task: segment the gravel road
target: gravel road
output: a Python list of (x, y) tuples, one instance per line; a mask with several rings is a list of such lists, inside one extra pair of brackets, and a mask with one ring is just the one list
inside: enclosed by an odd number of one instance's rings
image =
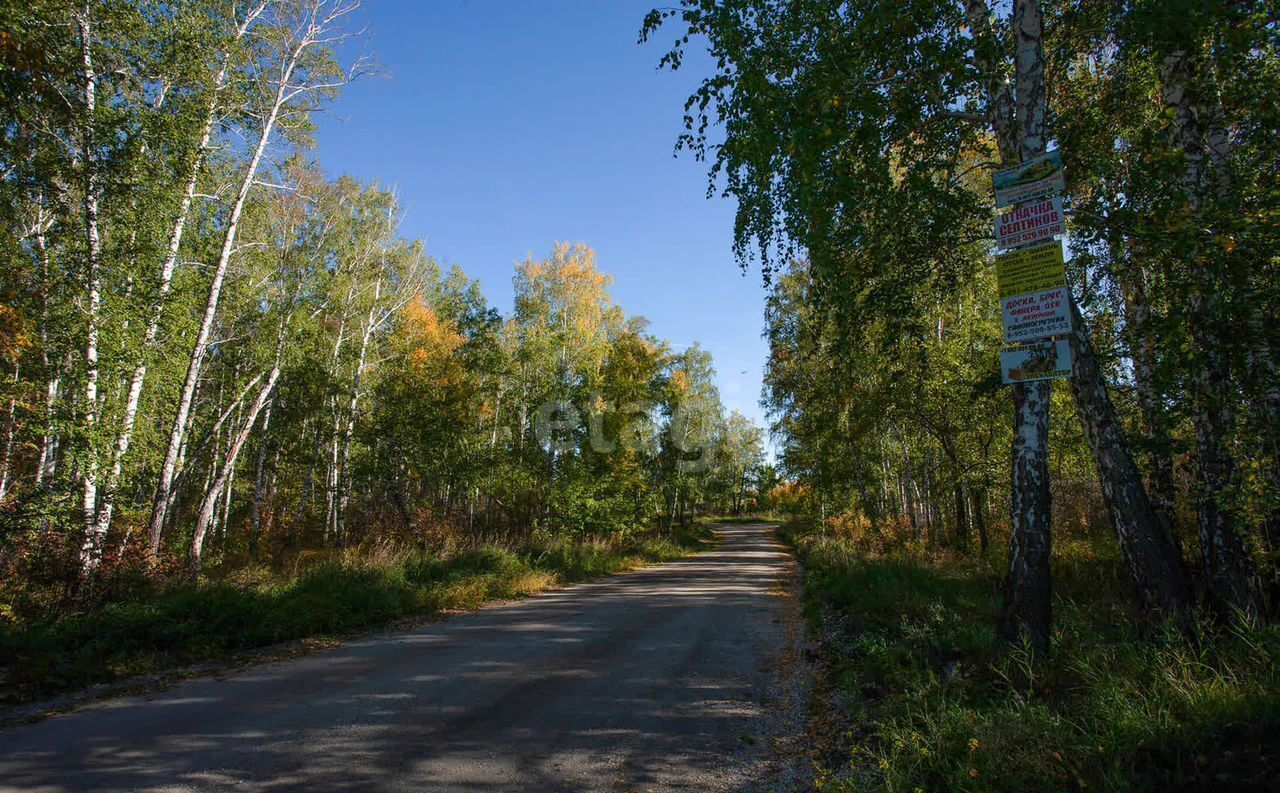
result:
[(302, 658), (254, 667), (219, 678), (191, 679), (158, 693), (97, 703), (66, 715), (0, 732), (0, 790), (80, 791), (151, 790), (678, 791), (775, 791), (801, 786), (806, 680), (791, 561), (763, 525), (723, 527), (718, 548), (691, 558), (487, 608), (404, 632), (374, 636)]

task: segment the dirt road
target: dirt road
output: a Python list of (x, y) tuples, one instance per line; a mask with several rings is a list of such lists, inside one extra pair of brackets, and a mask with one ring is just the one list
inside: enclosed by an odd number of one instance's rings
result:
[(407, 632), (379, 635), (296, 660), (260, 666), (219, 679), (193, 679), (151, 696), (119, 699), (0, 733), (0, 790), (131, 790), (700, 791), (788, 790), (796, 764), (777, 752), (803, 730), (803, 673), (797, 669), (798, 620), (789, 587), (791, 562), (761, 525), (722, 528), (722, 542), (716, 549), (692, 558), (461, 615)]

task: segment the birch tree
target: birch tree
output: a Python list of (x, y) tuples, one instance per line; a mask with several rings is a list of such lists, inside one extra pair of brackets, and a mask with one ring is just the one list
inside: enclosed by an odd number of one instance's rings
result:
[[(875, 2), (830, 6), (798, 0), (790, 3), (685, 3), (680, 9), (651, 12), (642, 36), (656, 36), (664, 21), (678, 16), (691, 36), (705, 35), (720, 67), (687, 101), (685, 146), (702, 158), (712, 151), (706, 129), (714, 120), (724, 124), (726, 140), (715, 147), (712, 174), (738, 202), (735, 246), (745, 264), (757, 250), (767, 278), (773, 264), (803, 247), (817, 273), (815, 286), (849, 325), (885, 316), (892, 326), (914, 327), (918, 299), (946, 293), (958, 279), (971, 278), (972, 257), (960, 253), (989, 239), (990, 187), (981, 170), (1018, 162), (1049, 144), (1043, 58), (1038, 56), (1039, 10), (1015, 3), (1013, 25), (996, 29), (985, 2), (906, 8)], [(1073, 385), (1120, 541), (1143, 599), (1158, 614), (1179, 613), (1188, 603), (1189, 588), (1167, 580), (1185, 582), (1175, 545), (1161, 530), (1100, 377), (1091, 376), (1095, 357), (1083, 321), (1072, 338), (1076, 375)], [(1044, 461), (1048, 429), (1048, 385), (1015, 387), (1014, 516), (1017, 537), (1033, 537), (1034, 568), (1047, 560), (1048, 489)], [(1048, 603), (1047, 575), (1036, 575), (1040, 583), (1027, 584), (1037, 603)], [(664, 66), (680, 66), (685, 36), (663, 58)], [(1021, 568), (1029, 557), (1020, 550), (1014, 558)]]
[(269, 50), (261, 61), (257, 82), (263, 102), (248, 113), (255, 140), (227, 215), (226, 227), (212, 275), (204, 311), (190, 356), (155, 494), (149, 532), (152, 553), (157, 552), (168, 513), (180, 448), (183, 444), (186, 423), (218, 310), (222, 289), (236, 245), (240, 217), (254, 185), (260, 163), (281, 119), (295, 120), (352, 78), (355, 72), (341, 73), (334, 70), (328, 48), (345, 38), (340, 26), (359, 3), (342, 0), (310, 0), (295, 7), (282, 7), (276, 24), (271, 26), (272, 35), (265, 40)]
[[(1180, 236), (1189, 251), (1189, 334), (1195, 349), (1192, 387), (1198, 480), (1198, 526), (1201, 557), (1210, 605), (1218, 619), (1229, 622), (1238, 616), (1248, 623), (1262, 622), (1265, 612), (1256, 571), (1238, 513), (1227, 504), (1239, 467), (1228, 440), (1235, 421), (1229, 356), (1233, 345), (1223, 333), (1234, 324), (1255, 330), (1248, 350), (1259, 380), (1273, 384), (1264, 390), (1274, 389), (1275, 371), (1267, 338), (1254, 320), (1257, 309), (1246, 286), (1244, 304), (1231, 305), (1233, 280), (1231, 251), (1213, 251), (1198, 228), (1190, 227)], [(1157, 58), (1162, 100), (1168, 119), (1168, 147), (1179, 156), (1181, 167), (1179, 193), (1188, 215), (1197, 226), (1221, 233), (1224, 225), (1214, 214), (1234, 211), (1231, 158), (1231, 137), (1222, 118), (1222, 102), (1197, 39), (1208, 32), (1193, 26), (1209, 15), (1195, 15), (1186, 26), (1159, 28), (1154, 37), (1153, 57)], [(1261, 405), (1264, 415), (1275, 411), (1265, 396)], [(1157, 14), (1152, 21), (1168, 23), (1167, 18)], [(1273, 419), (1265, 419), (1264, 426), (1276, 427)]]
[(222, 105), (241, 42), (266, 9), (267, 0), (255, 0), (243, 8), (233, 3), (230, 9), (231, 32), (222, 42), (215, 60), (217, 70), (206, 92), (204, 119), (194, 134), (195, 142), (184, 169), (183, 187), (167, 235), (167, 244), (159, 264), (154, 295), (148, 310), (145, 329), (129, 384), (122, 417), (114, 441), (111, 468), (105, 483), (94, 531), (98, 538), (105, 536), (111, 524), (116, 493), (119, 487), (124, 461), (131, 443), (150, 358), (154, 353), (161, 321), (168, 298), (185, 231), (205, 160), (214, 142), (214, 130), (223, 109)]
[(84, 357), (84, 377), (83, 428), (85, 439), (85, 457), (81, 476), (83, 484), (82, 517), (85, 533), (82, 562), (86, 570), (92, 570), (99, 562), (101, 538), (97, 532), (97, 505), (98, 463), (95, 440), (99, 410), (98, 395), (99, 366), (98, 359), (99, 324), (102, 299), (101, 240), (98, 215), (100, 182), (97, 159), (96, 118), (98, 80), (93, 57), (94, 20), (91, 15), (92, 3), (85, 2), (75, 19), (80, 41), (83, 88), (83, 105), (81, 121), (81, 156), (83, 172), (83, 215), (85, 242), (86, 326)]
[(212, 481), (203, 497), (193, 532), (190, 554), (191, 567), (194, 573), (199, 572), (203, 554), (205, 537), (214, 518), (214, 511), (227, 488), (234, 471), (241, 451), (278, 381), (292, 316), (292, 307), (288, 306), (280, 319), (273, 361), (269, 372), (251, 405), (235, 428), (222, 462), (215, 470)]

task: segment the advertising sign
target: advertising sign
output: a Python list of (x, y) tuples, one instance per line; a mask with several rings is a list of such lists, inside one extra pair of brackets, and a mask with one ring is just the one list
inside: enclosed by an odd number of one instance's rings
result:
[(1053, 342), (1043, 342), (1018, 348), (1001, 351), (1001, 364), (1003, 383), (1008, 384), (1037, 380), (1063, 378), (1071, 376), (1071, 356), (1068, 343), (1064, 340)]
[(996, 271), (999, 294), (1002, 299), (1051, 289), (1065, 285), (1065, 267), (1061, 242), (1055, 241), (1047, 244), (1022, 249), (996, 256)]
[(1051, 239), (1055, 236), (1065, 234), (1063, 203), (1060, 196), (1028, 202), (1012, 207), (998, 215), (995, 224), (995, 235), (998, 246), (1002, 248), (1017, 248)]
[(1005, 341), (1010, 343), (1038, 339), (1071, 332), (1071, 318), (1066, 286), (1053, 289), (1001, 299), (1001, 305)]
[(993, 178), (996, 206), (1001, 208), (1029, 201), (1065, 194), (1065, 182), (1060, 154), (1056, 150), (1026, 161), (1015, 167), (995, 172)]

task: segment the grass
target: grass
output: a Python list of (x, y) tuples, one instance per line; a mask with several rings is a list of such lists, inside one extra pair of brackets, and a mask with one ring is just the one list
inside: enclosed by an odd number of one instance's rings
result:
[(818, 787), (827, 791), (1250, 790), (1271, 790), (1280, 773), (1280, 629), (1213, 635), (1194, 648), (1172, 636), (1143, 631), (1129, 609), (1122, 565), (1106, 551), (1107, 537), (1056, 543), (1054, 649), (1048, 661), (1033, 664), (1024, 649), (1004, 647), (995, 639), (993, 625), (1000, 601), (999, 564), (952, 554), (874, 552), (846, 537), (819, 535), (794, 525), (783, 532), (805, 567), (807, 613), (823, 623), (824, 649), (830, 663), (827, 685), (844, 716)]
[(352, 550), (317, 558), (284, 576), (261, 569), (240, 570), (220, 580), (175, 585), (75, 612), (24, 622), (0, 623), (0, 670), (4, 670), (0, 702), (22, 702), (101, 683), (156, 672), (292, 640), (341, 636), (383, 628), (402, 618), (477, 607), (492, 601), (523, 597), (549, 588), (686, 556), (704, 546), (710, 533), (700, 526), (666, 535), (648, 531), (610, 542), (560, 540), (528, 543), (518, 549), (487, 546), (442, 556), (400, 549)]

